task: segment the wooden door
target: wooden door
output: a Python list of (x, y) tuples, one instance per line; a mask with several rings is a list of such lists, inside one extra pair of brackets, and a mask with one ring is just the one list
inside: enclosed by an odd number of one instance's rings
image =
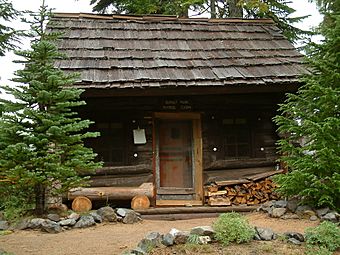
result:
[(192, 124), (190, 120), (160, 120), (158, 125), (159, 133), (159, 176), (160, 178), (159, 183), (160, 188), (175, 188), (179, 189), (183, 188), (188, 190), (193, 189), (193, 183), (192, 146)]

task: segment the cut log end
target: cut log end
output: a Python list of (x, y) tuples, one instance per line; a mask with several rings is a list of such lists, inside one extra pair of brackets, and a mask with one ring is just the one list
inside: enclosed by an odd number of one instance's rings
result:
[(78, 196), (73, 200), (72, 205), (72, 210), (76, 212), (87, 212), (91, 210), (92, 208), (92, 203), (90, 199), (84, 196)]
[(131, 208), (134, 210), (148, 209), (150, 206), (150, 202), (149, 198), (145, 195), (138, 195), (134, 196), (131, 202)]

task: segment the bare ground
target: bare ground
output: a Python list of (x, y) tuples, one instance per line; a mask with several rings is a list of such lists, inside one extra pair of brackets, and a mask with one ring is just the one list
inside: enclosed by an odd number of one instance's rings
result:
[[(205, 218), (203, 219), (197, 219), (174, 221), (164, 221), (144, 220), (143, 222), (131, 225), (119, 224), (102, 224), (86, 229), (76, 229), (56, 234), (49, 234), (38, 231), (18, 231), (10, 235), (0, 236), (0, 249), (10, 252), (16, 255), (62, 255), (66, 254), (71, 255), (85, 255), (89, 254), (104, 255), (116, 255), (120, 254), (125, 250), (135, 247), (140, 240), (148, 233), (154, 231), (162, 233), (166, 233), (172, 228), (176, 228), (182, 230), (189, 230), (194, 226), (211, 225), (215, 218)], [(250, 213), (246, 215), (250, 223), (255, 226), (271, 228), (278, 233), (282, 233), (288, 231), (294, 231), (303, 233), (306, 227), (315, 226), (319, 223), (306, 220), (284, 220), (271, 218), (261, 213)]]

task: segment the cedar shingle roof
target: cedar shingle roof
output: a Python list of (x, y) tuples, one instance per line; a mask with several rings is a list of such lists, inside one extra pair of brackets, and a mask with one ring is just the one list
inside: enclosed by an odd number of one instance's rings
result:
[(149, 16), (144, 17), (132, 16), (106, 16), (100, 15), (56, 13), (48, 25), (50, 29), (56, 32), (64, 32), (58, 45), (60, 50), (68, 55), (68, 59), (58, 61), (57, 66), (66, 71), (75, 71), (81, 73), (81, 81), (76, 85), (83, 88), (120, 88), (143, 87), (189, 86), (263, 85), (293, 83), (298, 82), (298, 78), (305, 70), (302, 65), (302, 56), (284, 37), (271, 20), (254, 20), (232, 19), (217, 20), (201, 19), (182, 19), (165, 16), (161, 17)]

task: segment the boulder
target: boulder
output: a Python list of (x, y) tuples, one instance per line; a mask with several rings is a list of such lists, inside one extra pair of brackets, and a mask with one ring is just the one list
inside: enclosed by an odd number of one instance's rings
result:
[(101, 216), (96, 212), (90, 212), (89, 215), (93, 217), (94, 221), (97, 223), (102, 223), (103, 220)]
[(117, 216), (113, 208), (106, 206), (101, 208), (96, 211), (99, 216), (101, 216), (102, 220), (108, 222), (117, 222)]
[(168, 247), (168, 246), (172, 246), (174, 243), (174, 235), (173, 235), (169, 233), (168, 233), (164, 235), (162, 239), (162, 244)]
[(311, 221), (317, 221), (318, 219), (319, 218), (315, 215), (312, 216), (308, 219)]
[(321, 217), (321, 221), (322, 220), (330, 221), (336, 223), (337, 221), (337, 217), (336, 212), (330, 212)]
[(72, 213), (67, 217), (70, 219), (75, 219), (73, 220), (78, 221), (80, 217), (81, 216), (77, 213), (74, 212)]
[(288, 238), (293, 238), (301, 242), (304, 242), (305, 240), (304, 235), (300, 233), (296, 232), (285, 232), (284, 235)]
[(136, 249), (131, 250), (131, 254), (138, 255), (147, 255), (148, 253), (144, 251), (144, 250), (139, 247), (134, 248)]
[(270, 216), (275, 218), (279, 218), (285, 214), (287, 210), (286, 208), (273, 208), (273, 209)]
[(131, 224), (136, 223), (140, 221), (140, 218), (136, 212), (132, 210), (129, 210), (126, 214), (122, 221), (125, 224)]
[(154, 247), (161, 247), (162, 245), (162, 235), (160, 233), (156, 232), (151, 232), (144, 238), (151, 241)]
[(318, 216), (320, 218), (328, 213), (330, 210), (327, 206), (326, 208), (317, 209), (316, 212), (316, 213)]
[(0, 230), (7, 230), (9, 227), (9, 223), (7, 221), (1, 220), (0, 223)]
[(273, 204), (274, 207), (277, 208), (286, 208), (288, 203), (288, 201), (284, 200), (277, 200), (279, 201), (275, 201)]
[(298, 240), (294, 238), (289, 238), (288, 237), (287, 242), (295, 245), (301, 245), (302, 243)]
[(125, 217), (128, 212), (132, 210), (124, 208), (117, 208), (116, 211), (117, 216)]
[(311, 216), (315, 216), (317, 214), (312, 210), (307, 210), (303, 211), (303, 212), (302, 216), (307, 219), (310, 219)]
[(30, 224), (31, 220), (27, 219), (23, 219), (19, 221), (13, 228), (18, 230), (22, 230), (30, 228)]
[(76, 224), (76, 220), (74, 219), (64, 219), (66, 220), (61, 220), (59, 223), (60, 226), (74, 226)]
[(299, 202), (299, 200), (297, 199), (292, 199), (287, 201), (287, 205), (286, 208), (291, 212), (295, 212), (298, 206)]
[(44, 221), (41, 225), (41, 229), (46, 232), (51, 233), (60, 233), (62, 230), (61, 226), (57, 223), (48, 219)]
[(92, 216), (88, 215), (84, 215), (86, 216), (81, 216), (77, 223), (75, 224), (74, 228), (86, 228), (92, 226), (96, 224)]
[(48, 219), (55, 222), (59, 222), (60, 220), (60, 216), (57, 214), (51, 213), (47, 215), (47, 219)]
[(176, 233), (174, 239), (174, 244), (185, 244), (187, 241), (189, 237), (190, 233), (189, 231), (180, 231)]
[(299, 215), (303, 215), (304, 214), (303, 212), (308, 210), (312, 210), (312, 208), (310, 206), (306, 205), (301, 205), (297, 207), (295, 211), (295, 213)]
[(46, 219), (39, 218), (36, 218), (32, 219), (29, 221), (28, 228), (35, 229), (40, 228), (42, 225), (46, 220)]
[(255, 227), (256, 233), (257, 233), (260, 240), (269, 241), (275, 239), (275, 234), (272, 229), (268, 228), (265, 228)]
[(193, 235), (206, 236), (213, 237), (215, 232), (211, 226), (197, 226), (199, 227), (195, 227), (191, 229), (190, 234)]

